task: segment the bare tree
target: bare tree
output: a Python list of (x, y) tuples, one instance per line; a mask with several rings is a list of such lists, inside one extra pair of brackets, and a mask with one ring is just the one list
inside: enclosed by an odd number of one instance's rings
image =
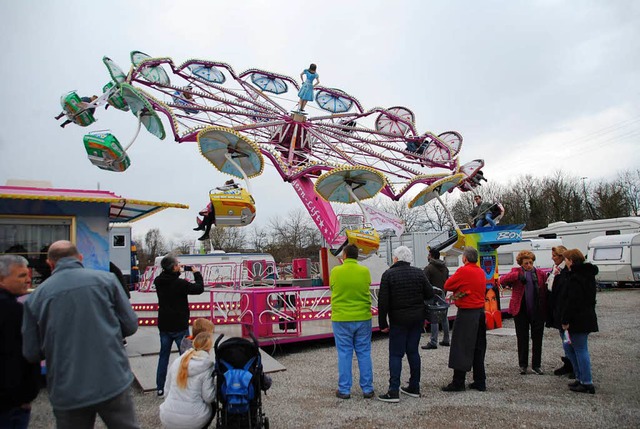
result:
[(246, 240), (248, 248), (256, 252), (264, 252), (266, 247), (269, 242), (269, 234), (267, 230), (258, 226), (254, 226), (247, 230), (247, 236)]
[(633, 170), (626, 170), (618, 174), (618, 177), (616, 181), (620, 186), (625, 196), (629, 210), (629, 215), (634, 216), (640, 216), (640, 169)]
[(314, 224), (308, 214), (300, 209), (289, 211), (285, 217), (274, 217), (269, 220), (269, 226), (271, 230), (271, 239), (265, 250), (269, 251), (278, 262), (290, 262), (293, 258), (310, 257), (316, 259), (321, 241), (319, 232)]
[(424, 211), (419, 209), (411, 209), (408, 207), (409, 199), (403, 198), (398, 201), (394, 201), (384, 198), (379, 198), (372, 204), (381, 210), (393, 215), (403, 220), (405, 224), (405, 232), (423, 231), (429, 229), (425, 222)]
[(617, 182), (609, 183), (602, 181), (595, 185), (592, 192), (593, 204), (593, 209), (597, 219), (602, 219), (620, 217), (628, 215), (630, 211), (627, 197), (621, 185)]
[(180, 238), (170, 246), (172, 252), (176, 254), (189, 254), (193, 246), (193, 241), (185, 238)]
[(244, 230), (239, 227), (217, 227), (212, 228), (210, 232), (210, 239), (204, 242), (211, 245), (212, 249), (223, 250), (226, 252), (232, 252), (239, 251), (244, 248), (246, 241), (246, 236)]
[(143, 241), (139, 241), (139, 243), (145, 242), (142, 251), (138, 251), (138, 257), (142, 271), (146, 266), (153, 265), (156, 257), (165, 254), (167, 250), (164, 237), (158, 228), (155, 228), (150, 230), (146, 233)]

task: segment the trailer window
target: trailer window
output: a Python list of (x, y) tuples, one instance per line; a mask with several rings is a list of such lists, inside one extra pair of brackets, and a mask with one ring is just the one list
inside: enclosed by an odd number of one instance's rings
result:
[(458, 267), (459, 265), (459, 258), (460, 257), (451, 255), (452, 256), (445, 256), (445, 259), (444, 257), (446, 267)]
[(113, 236), (113, 243), (112, 243), (114, 248), (119, 248), (126, 247), (126, 240), (125, 235), (115, 234)]
[(510, 253), (498, 253), (497, 257), (498, 259), (498, 264), (503, 266), (507, 266), (514, 265), (514, 257), (513, 252), (508, 252)]
[(613, 248), (602, 248), (594, 250), (593, 261), (599, 261), (620, 260), (622, 256), (623, 247), (615, 247)]

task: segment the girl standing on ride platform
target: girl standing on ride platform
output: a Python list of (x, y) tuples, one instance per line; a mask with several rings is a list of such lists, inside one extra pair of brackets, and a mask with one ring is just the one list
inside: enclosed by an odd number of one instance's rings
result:
[(320, 84), (319, 77), (320, 76), (316, 73), (317, 65), (312, 63), (307, 70), (306, 68), (301, 74), (300, 77), (303, 80), (306, 75), (306, 81), (304, 80), (298, 95), (300, 99), (299, 104), (301, 112), (304, 112), (304, 109), (308, 101), (313, 101), (314, 79), (316, 82), (316, 84)]

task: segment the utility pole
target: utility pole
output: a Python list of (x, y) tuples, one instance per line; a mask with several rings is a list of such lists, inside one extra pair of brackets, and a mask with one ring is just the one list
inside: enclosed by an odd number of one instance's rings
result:
[(586, 181), (589, 177), (581, 177), (583, 190), (583, 196), (587, 210), (588, 214), (590, 217), (590, 219), (595, 219), (594, 212), (593, 208), (587, 197), (586, 190)]

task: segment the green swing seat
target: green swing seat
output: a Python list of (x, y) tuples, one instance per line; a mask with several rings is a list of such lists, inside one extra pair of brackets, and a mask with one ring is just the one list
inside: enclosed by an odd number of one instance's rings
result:
[(83, 140), (86, 152), (91, 163), (104, 170), (119, 172), (125, 171), (130, 165), (130, 160), (126, 153), (116, 138), (112, 134), (105, 132), (94, 132), (84, 136)]

